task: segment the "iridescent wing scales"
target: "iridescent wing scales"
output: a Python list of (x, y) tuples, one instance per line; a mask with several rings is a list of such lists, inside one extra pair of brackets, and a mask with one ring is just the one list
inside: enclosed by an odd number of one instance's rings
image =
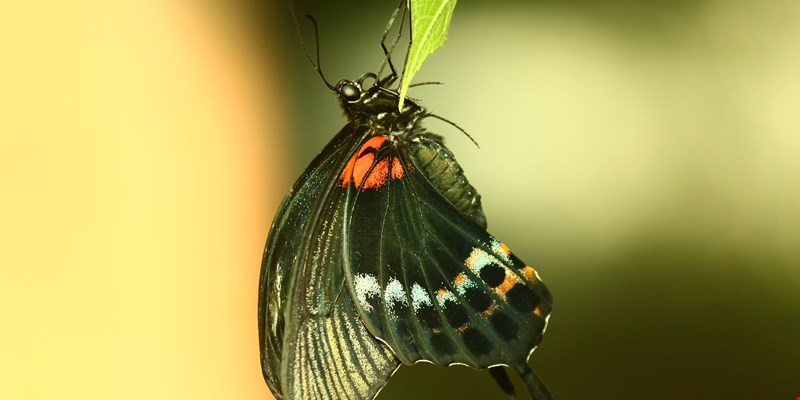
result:
[(307, 169), (284, 200), (275, 218), (265, 250), (259, 288), (259, 332), (263, 372), (272, 392), (287, 399), (369, 399), (377, 393), (400, 363), (389, 350), (367, 331), (344, 288), (343, 259), (345, 210), (347, 206), (347, 191), (335, 184), (349, 156), (367, 133), (366, 128), (348, 124), (331, 141)]

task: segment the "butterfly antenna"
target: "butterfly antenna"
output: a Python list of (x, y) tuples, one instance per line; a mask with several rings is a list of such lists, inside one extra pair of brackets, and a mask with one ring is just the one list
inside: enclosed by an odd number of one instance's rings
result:
[(476, 140), (465, 130), (455, 123), (447, 119), (435, 114), (431, 113), (427, 113), (422, 117), (432, 117), (438, 119), (447, 123), (459, 130), (469, 138), (476, 146), (476, 147), (480, 148), (480, 147)]
[(316, 64), (312, 59), (305, 45), (302, 34), (300, 30), (298, 21), (297, 20), (293, 4), (291, 1), (288, 1), (289, 8), (291, 13), (297, 35), (299, 39), (302, 48), (307, 58), (324, 82), (331, 90), (335, 90), (335, 88), (325, 77), (321, 68), (320, 57), (319, 32), (316, 20), (311, 15), (305, 15), (312, 23), (314, 27), (316, 46)]
[(417, 87), (427, 85), (444, 85), (444, 82), (436, 81), (424, 81), (426, 82), (421, 82), (410, 84), (409, 87)]

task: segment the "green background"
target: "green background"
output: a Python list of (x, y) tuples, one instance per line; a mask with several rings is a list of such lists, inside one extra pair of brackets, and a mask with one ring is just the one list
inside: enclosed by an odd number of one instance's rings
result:
[[(482, 194), (490, 231), (538, 270), (554, 295), (554, 310), (545, 339), (530, 361), (558, 399), (793, 399), (800, 394), (800, 192), (800, 3), (789, 1), (544, 1), (458, 2), (447, 42), (426, 61), (415, 81), (440, 80), (446, 85), (415, 88), (409, 93), (434, 112), (463, 126), (482, 146), (478, 150), (457, 129), (429, 120), (429, 129), (445, 136), (471, 181)], [(284, 103), (293, 111), (288, 137), (294, 161), (288, 173), (294, 178), (345, 122), (334, 98), (302, 55), (286, 5), (278, 4), (271, 8), (268, 23), (254, 15), (254, 25), (267, 35), (266, 46), (282, 49)], [(295, 2), (298, 14), (313, 14), (319, 22), (323, 71), (331, 82), (376, 70), (382, 60), (379, 39), (396, 2)], [(401, 368), (378, 398), (384, 399), (499, 398), (501, 394), (487, 374), (460, 367), (442, 369), (425, 364)], [(307, 21), (300, 21), (308, 47), (313, 52), (313, 34)]]

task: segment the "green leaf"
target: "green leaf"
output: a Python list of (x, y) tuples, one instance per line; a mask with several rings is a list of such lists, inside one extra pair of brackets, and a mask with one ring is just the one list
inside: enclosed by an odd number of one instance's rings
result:
[(449, 26), (452, 14), (456, 4), (456, 0), (408, 0), (411, 13), (411, 25), (412, 43), (408, 53), (401, 84), (398, 108), (402, 110), (405, 96), (412, 79), (419, 69), (424, 61), (430, 54), (444, 43)]

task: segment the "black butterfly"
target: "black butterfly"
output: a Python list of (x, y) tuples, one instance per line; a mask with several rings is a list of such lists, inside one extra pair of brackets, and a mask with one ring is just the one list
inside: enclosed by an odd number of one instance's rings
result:
[(408, 97), (402, 110), (398, 110), (399, 94), (388, 87), (397, 79), (394, 72), (383, 78), (369, 72), (356, 81), (343, 80), (331, 88), (337, 96), (349, 121), (300, 176), (278, 209), (266, 245), (260, 278), (258, 310), (262, 368), (266, 380), (275, 397), (291, 399), (372, 399), (400, 365), (426, 361), (442, 366), (457, 364), (489, 369), (507, 393), (513, 394), (513, 387), (501, 366), (508, 366), (521, 375), (534, 399), (550, 399), (549, 392), (526, 363), (529, 356), (542, 338), (552, 306), (552, 297), (535, 272), (487, 232), (480, 198), (440, 136), (426, 131), (420, 123), (432, 114)]

